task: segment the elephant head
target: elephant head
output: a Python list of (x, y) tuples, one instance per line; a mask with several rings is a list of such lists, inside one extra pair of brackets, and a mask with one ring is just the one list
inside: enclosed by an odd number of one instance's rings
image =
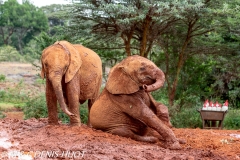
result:
[(119, 63), (112, 68), (109, 74), (108, 79), (106, 86), (107, 89), (110, 93), (115, 94), (131, 94), (137, 92), (141, 87), (146, 90), (144, 91), (150, 92), (158, 89), (163, 86), (165, 80), (165, 76), (163, 72), (151, 61), (146, 58), (136, 55), (132, 56), (129, 56)]
[(41, 77), (44, 78), (46, 77), (50, 82), (51, 83), (56, 95), (58, 101), (62, 109), (67, 115), (72, 116), (73, 114), (68, 110), (64, 100), (62, 88), (62, 78), (65, 77), (64, 81), (65, 83), (69, 83), (73, 78), (78, 71), (82, 63), (81, 57), (80, 56), (78, 52), (74, 47), (73, 45), (66, 41), (61, 41), (55, 43), (44, 50), (43, 51), (41, 59), (42, 67), (41, 73)]

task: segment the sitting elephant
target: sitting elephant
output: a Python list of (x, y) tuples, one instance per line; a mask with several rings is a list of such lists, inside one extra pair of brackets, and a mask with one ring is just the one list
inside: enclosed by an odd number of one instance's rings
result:
[[(156, 90), (163, 86), (165, 78), (164, 74), (152, 61), (140, 56), (134, 55), (126, 58), (111, 69), (107, 81), (106, 86), (91, 108), (90, 115), (90, 121), (93, 128), (102, 130), (117, 135), (131, 138), (138, 141), (151, 142), (156, 142), (159, 138), (164, 139), (164, 147), (172, 149), (180, 149), (181, 147), (173, 132), (170, 128), (171, 124), (169, 120), (168, 108), (162, 104), (155, 101), (149, 92)], [(159, 135), (157, 137), (155, 133)]]
[(88, 109), (89, 111), (93, 103), (99, 95), (102, 79), (102, 63), (100, 57), (93, 51), (81, 45), (74, 44), (74, 45), (66, 41), (59, 41), (43, 50), (41, 58), (42, 65), (41, 76), (42, 78), (46, 77), (46, 96), (48, 112), (48, 120), (49, 124), (58, 124), (57, 100), (62, 110), (70, 117), (70, 123), (73, 125), (80, 125), (81, 123), (79, 111), (79, 103), (81, 104), (88, 100)]

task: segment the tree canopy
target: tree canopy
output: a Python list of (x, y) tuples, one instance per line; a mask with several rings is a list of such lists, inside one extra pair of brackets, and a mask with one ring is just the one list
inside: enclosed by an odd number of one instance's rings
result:
[[(174, 101), (178, 95), (177, 91), (179, 91), (185, 77), (182, 75), (188, 75), (183, 71), (187, 66), (189, 60), (196, 61), (204, 56), (203, 60), (211, 61), (216, 56), (220, 60), (221, 53), (230, 54), (232, 50), (238, 50), (239, 44), (232, 48), (228, 47), (230, 43), (222, 43), (220, 39), (224, 40), (224, 35), (236, 38), (240, 36), (232, 33), (228, 33), (229, 27), (234, 28), (235, 32), (240, 29), (234, 25), (239, 22), (239, 1), (233, 1), (229, 2), (224, 0), (219, 1), (215, 0), (185, 0), (181, 1), (175, 0), (109, 0), (99, 1), (85, 0), (81, 0), (73, 6), (71, 13), (71, 18), (69, 31), (74, 39), (83, 39), (80, 37), (85, 37), (88, 41), (87, 45), (98, 50), (103, 49), (124, 49), (127, 56), (134, 54), (138, 54), (153, 60), (165, 71), (169, 101), (170, 106), (174, 105)], [(198, 88), (199, 91), (204, 89)]]
[(86, 21), (92, 22), (91, 29), (91, 33), (97, 36), (101, 36), (104, 40), (113, 42), (117, 40), (121, 40), (121, 42), (115, 47), (124, 48), (127, 55), (138, 54), (147, 58), (153, 48), (157, 43), (157, 39), (163, 35), (172, 26), (184, 17), (190, 11), (199, 10), (204, 7), (205, 4), (200, 0), (190, 1), (183, 1), (169, 0), (165, 1), (161, 0), (154, 0), (156, 1), (148, 0), (144, 1), (140, 0), (126, 0), (104, 1), (100, 1), (82, 0), (76, 4), (74, 10), (72, 11), (73, 15), (73, 19), (71, 23), (72, 29), (74, 33), (81, 32), (77, 30), (77, 26), (86, 26)]
[(2, 41), (0, 43), (4, 43), (6, 45), (12, 44), (16, 47), (22, 52), (22, 47), (30, 41), (36, 34), (41, 32), (42, 31), (47, 31), (48, 29), (48, 22), (46, 17), (42, 10), (36, 7), (27, 0), (20, 4), (15, 0), (10, 0), (6, 1), (0, 5), (0, 13), (1, 11), (0, 18), (0, 33)]

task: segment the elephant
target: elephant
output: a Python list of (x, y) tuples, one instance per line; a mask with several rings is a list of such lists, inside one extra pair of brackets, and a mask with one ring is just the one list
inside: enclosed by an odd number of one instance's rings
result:
[[(42, 78), (46, 78), (46, 97), (48, 113), (48, 124), (58, 124), (58, 118), (57, 101), (63, 111), (70, 117), (70, 125), (81, 125), (80, 115), (79, 110), (79, 103), (81, 104), (88, 100), (88, 111), (90, 111), (92, 105), (100, 93), (100, 89), (102, 81), (102, 62), (99, 56), (93, 51), (79, 44), (72, 44), (67, 41), (57, 41), (52, 45), (46, 48), (42, 52), (41, 61), (42, 65), (41, 76)], [(89, 124), (89, 116), (88, 118), (88, 126)]]
[(113, 67), (110, 70), (105, 87), (100, 95), (94, 103), (90, 111), (90, 122), (93, 128), (106, 132), (140, 141), (152, 143), (161, 141), (162, 146), (171, 149), (181, 149), (180, 143), (171, 129), (171, 125), (168, 110), (166, 106), (158, 102), (152, 97), (151, 92), (158, 89), (164, 85), (165, 77), (164, 73), (150, 60), (141, 56), (133, 55), (124, 59)]

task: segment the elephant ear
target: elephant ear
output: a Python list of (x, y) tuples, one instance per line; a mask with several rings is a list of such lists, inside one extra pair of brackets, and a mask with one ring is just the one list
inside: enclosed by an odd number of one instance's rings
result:
[(52, 47), (50, 46), (48, 47), (42, 51), (41, 60), (41, 64), (42, 66), (41, 71), (41, 75), (40, 75), (43, 80), (45, 77), (45, 71), (43, 63), (43, 59), (45, 58), (46, 54), (45, 52), (47, 48), (48, 48)]
[(80, 68), (82, 64), (82, 60), (80, 54), (76, 48), (70, 43), (66, 41), (57, 41), (59, 42), (55, 42), (55, 44), (60, 44), (70, 56), (70, 62), (67, 70), (65, 74), (65, 83), (67, 83), (73, 79), (73, 78)]
[(131, 94), (137, 92), (139, 89), (139, 87), (137, 83), (132, 79), (128, 73), (126, 73), (123, 66), (116, 66), (112, 68), (109, 74), (106, 86), (106, 89), (112, 94)]

